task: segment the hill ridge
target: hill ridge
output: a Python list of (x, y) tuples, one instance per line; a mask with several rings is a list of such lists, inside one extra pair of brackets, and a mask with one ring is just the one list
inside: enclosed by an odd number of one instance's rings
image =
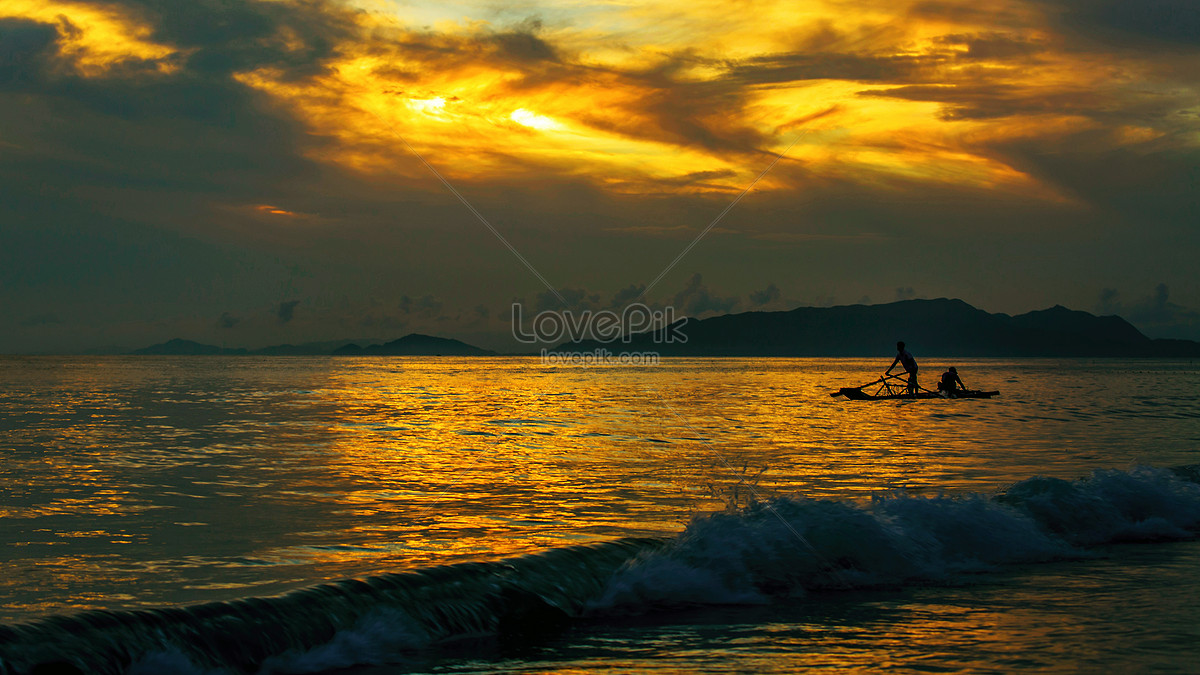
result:
[(625, 340), (604, 343), (593, 340), (562, 343), (548, 350), (557, 353), (605, 348), (614, 353), (652, 351), (664, 356), (754, 356), (841, 357), (891, 354), (897, 341), (904, 341), (914, 353), (951, 357), (1095, 357), (1200, 356), (1200, 343), (1181, 340), (1151, 340), (1119, 316), (1098, 316), (1058, 305), (1013, 316), (983, 311), (957, 298), (903, 300), (879, 305), (842, 305), (830, 307), (802, 307), (780, 311), (757, 311), (688, 320), (675, 331), (687, 336), (687, 342), (665, 342), (666, 329), (636, 334)]

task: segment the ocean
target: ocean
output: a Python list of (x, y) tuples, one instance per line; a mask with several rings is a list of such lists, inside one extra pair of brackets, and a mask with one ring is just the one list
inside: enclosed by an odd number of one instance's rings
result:
[(1197, 672), (1200, 652), (1200, 362), (1181, 360), (919, 358), (926, 387), (953, 364), (969, 387), (1002, 392), (989, 400), (847, 401), (830, 393), (876, 379), (892, 355), (876, 359), (663, 359), (659, 366), (549, 366), (534, 358), (0, 357), (0, 673), (209, 674), (289, 673), (733, 673), (820, 670), (880, 672)]

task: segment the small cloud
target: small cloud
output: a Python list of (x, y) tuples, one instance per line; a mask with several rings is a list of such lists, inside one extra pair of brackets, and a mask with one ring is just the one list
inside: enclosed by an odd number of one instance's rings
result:
[(1197, 319), (1196, 312), (1187, 309), (1169, 300), (1169, 287), (1164, 283), (1159, 283), (1155, 288), (1152, 295), (1141, 300), (1128, 310), (1128, 318), (1132, 321), (1151, 324), (1166, 324), (1175, 323), (1183, 319), (1193, 320)]
[(697, 272), (687, 283), (684, 289), (673, 298), (672, 305), (682, 314), (688, 316), (699, 316), (706, 313), (726, 313), (732, 310), (738, 303), (738, 297), (723, 297), (711, 291), (703, 284), (701, 275)]
[(1096, 306), (1096, 312), (1100, 315), (1110, 315), (1119, 314), (1122, 310), (1120, 301), (1118, 300), (1119, 294), (1118, 290), (1113, 288), (1105, 288), (1101, 290), (1099, 300)]
[(618, 308), (622, 308), (640, 298), (646, 290), (646, 284), (632, 284), (627, 287), (618, 291), (613, 297), (611, 303), (611, 307)]
[(296, 306), (301, 302), (298, 300), (281, 302), (275, 312), (276, 316), (281, 324), (285, 324), (291, 321), (294, 317), (294, 313)]
[(897, 301), (909, 300), (915, 298), (915, 290), (911, 287), (899, 287), (895, 289), (895, 297)]
[(1108, 314), (1118, 313), (1136, 326), (1150, 337), (1163, 338), (1200, 339), (1200, 312), (1183, 306), (1171, 301), (1169, 287), (1164, 283), (1159, 283), (1154, 289), (1152, 294), (1144, 297), (1127, 307), (1119, 300), (1119, 294), (1116, 289), (1106, 288), (1102, 290), (1097, 308), (1101, 313)]
[(557, 290), (557, 295), (549, 290), (539, 293), (535, 301), (535, 312), (548, 311), (575, 310), (594, 309), (600, 304), (600, 294), (590, 293), (585, 289), (562, 288)]
[(444, 306), (444, 302), (432, 295), (428, 294), (418, 298), (412, 298), (407, 295), (402, 295), (399, 305), (400, 311), (406, 315), (414, 315), (418, 317), (431, 318), (437, 317), (441, 312)]
[(762, 306), (778, 300), (781, 296), (781, 291), (774, 283), (770, 283), (767, 288), (760, 291), (751, 292), (749, 297), (753, 306)]
[(492, 38), (503, 56), (519, 62), (559, 62), (559, 57), (554, 47), (536, 35), (542, 30), (542, 21), (537, 18), (528, 18), (514, 31), (495, 34)]

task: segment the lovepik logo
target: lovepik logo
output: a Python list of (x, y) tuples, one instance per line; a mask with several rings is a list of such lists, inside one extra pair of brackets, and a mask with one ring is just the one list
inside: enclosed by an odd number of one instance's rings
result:
[(687, 336), (681, 331), (688, 319), (684, 317), (676, 320), (674, 308), (669, 306), (657, 311), (642, 303), (634, 303), (627, 306), (619, 314), (612, 310), (583, 310), (578, 312), (546, 310), (535, 314), (527, 330), (524, 321), (524, 309), (521, 303), (512, 303), (512, 334), (517, 341), (526, 344), (544, 343), (557, 344), (564, 341), (577, 342), (589, 340), (605, 343), (620, 341), (624, 343), (631, 343), (634, 335), (651, 331), (651, 340), (656, 343), (687, 343)]

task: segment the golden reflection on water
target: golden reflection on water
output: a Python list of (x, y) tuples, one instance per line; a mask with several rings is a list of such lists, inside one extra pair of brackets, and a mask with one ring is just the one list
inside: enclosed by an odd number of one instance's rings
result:
[[(1162, 408), (1143, 408), (1142, 381), (1161, 387), (1194, 381), (1194, 368), (1168, 369), (1134, 378), (1123, 364), (957, 362), (970, 385), (1002, 390), (998, 400), (849, 402), (828, 393), (875, 378), (887, 360), (676, 359), (656, 368), (581, 368), (542, 366), (536, 359), (307, 358), (11, 359), (0, 373), (0, 406), (7, 415), (2, 512), (7, 555), (0, 567), (6, 619), (83, 607), (166, 604), (276, 592), (318, 581), (621, 537), (671, 534), (698, 514), (777, 496), (860, 500), (898, 490), (918, 493), (992, 491), (1039, 473), (1069, 478), (1138, 461), (1166, 465), (1186, 463), (1194, 449), (1196, 404), (1192, 396)], [(1106, 387), (1103, 399), (1076, 383)]]

